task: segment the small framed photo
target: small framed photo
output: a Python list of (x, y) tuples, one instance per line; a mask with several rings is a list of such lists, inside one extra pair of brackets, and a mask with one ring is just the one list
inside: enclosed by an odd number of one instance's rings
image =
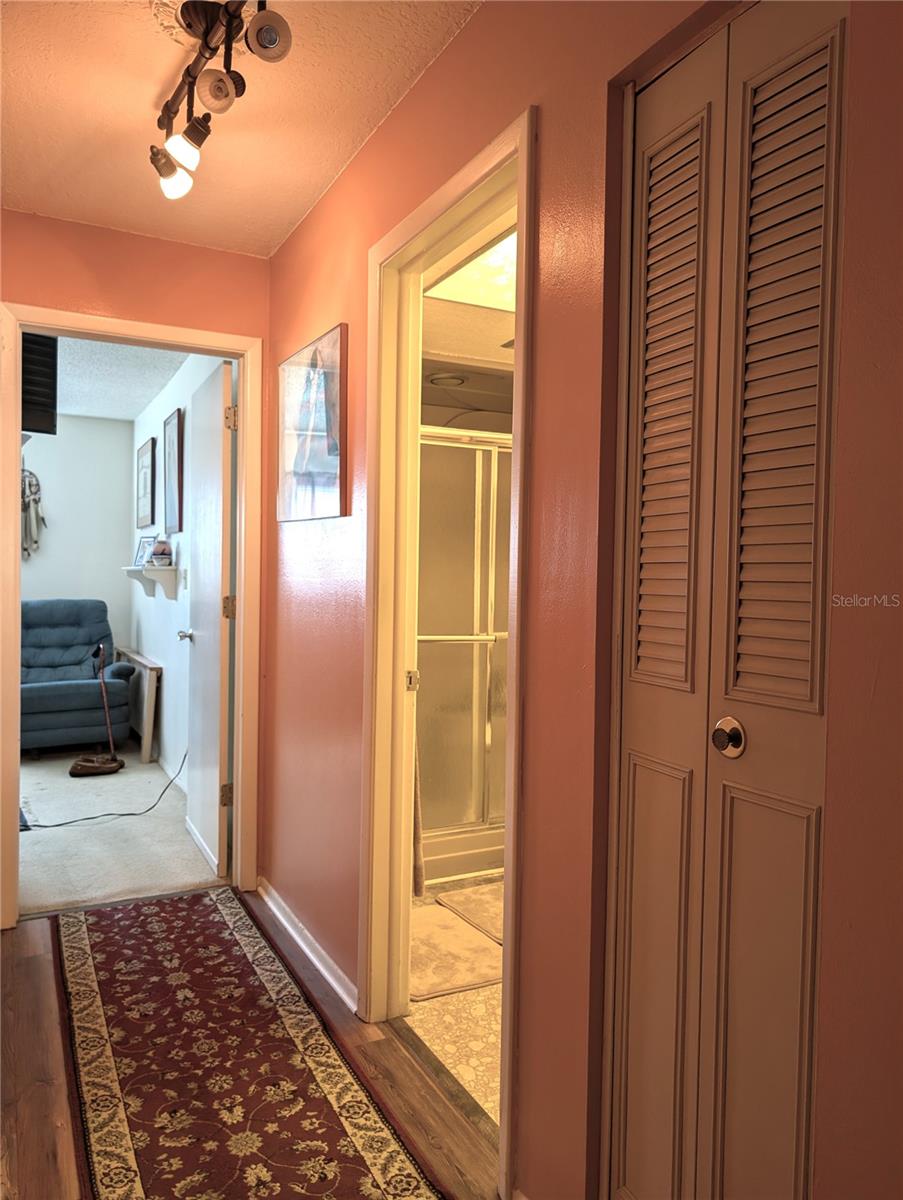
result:
[(155, 438), (151, 437), (137, 450), (136, 469), (136, 527), (144, 528), (155, 523)]
[(140, 536), (133, 565), (136, 567), (142, 567), (148, 563), (150, 559), (153, 547), (156, 541), (156, 535)]
[(182, 531), (183, 517), (183, 409), (177, 408), (164, 422), (164, 525), (166, 534)]
[(281, 522), (347, 516), (347, 485), (346, 418), (347, 396), (347, 324), (340, 324), (322, 335), (281, 364), (279, 370), (279, 424), (277, 520)]

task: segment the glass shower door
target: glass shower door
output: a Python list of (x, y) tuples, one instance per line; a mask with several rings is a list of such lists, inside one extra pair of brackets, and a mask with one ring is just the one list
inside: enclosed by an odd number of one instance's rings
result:
[(421, 442), (420, 553), (418, 616), (418, 662), (420, 681), (417, 704), (417, 732), (425, 860), (429, 878), (501, 864), (504, 820), (508, 558), (510, 506), (510, 436), (495, 439), (450, 431), (447, 435), (424, 431)]

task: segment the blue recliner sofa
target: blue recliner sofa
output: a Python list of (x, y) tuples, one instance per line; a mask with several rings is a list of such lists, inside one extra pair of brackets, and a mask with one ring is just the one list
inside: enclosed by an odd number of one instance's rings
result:
[(113, 662), (113, 642), (105, 602), (100, 600), (56, 599), (22, 601), (21, 668), (21, 748), (32, 749), (90, 743), (108, 743), (100, 685), (97, 678), (98, 660), (91, 656), (102, 641), (106, 660), (105, 676), (114, 739), (118, 745), (129, 733), (129, 679), (135, 668), (130, 664)]

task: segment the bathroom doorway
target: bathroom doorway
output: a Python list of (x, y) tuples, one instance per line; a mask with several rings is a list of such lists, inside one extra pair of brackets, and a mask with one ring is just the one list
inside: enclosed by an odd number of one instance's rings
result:
[(404, 1022), (492, 1124), (498, 1125), (503, 941), (509, 570), (517, 234), (512, 228), (449, 273), (423, 296), (423, 363), (419, 449), (419, 554), (417, 572), (417, 678), (414, 783), (414, 893), (411, 917), (410, 1008)]
[(499, 1194), (509, 1196), (510, 1081), (516, 1018), (517, 827), (520, 727), (519, 597), (522, 568), (518, 536), (523, 524), (528, 339), (532, 114), (527, 113), (480, 156), (371, 250), (371, 425), (368, 432), (370, 504), (366, 729), (372, 754), (365, 775), (358, 1014), (368, 1021), (390, 1021), (474, 1125), (499, 1150)]

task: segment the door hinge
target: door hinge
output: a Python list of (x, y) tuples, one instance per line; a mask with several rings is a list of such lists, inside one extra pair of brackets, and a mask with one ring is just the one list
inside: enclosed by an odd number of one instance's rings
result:
[(420, 684), (420, 673), (418, 669), (414, 669), (405, 671), (405, 686), (407, 691), (412, 692), (418, 692)]
[(221, 785), (220, 790), (220, 807), (233, 807), (233, 784), (230, 782)]
[(235, 619), (237, 614), (237, 602), (235, 594), (222, 597), (222, 614), (224, 618), (231, 619)]
[(231, 405), (224, 408), (224, 422), (226, 430), (234, 431), (238, 431), (238, 410), (237, 406)]

